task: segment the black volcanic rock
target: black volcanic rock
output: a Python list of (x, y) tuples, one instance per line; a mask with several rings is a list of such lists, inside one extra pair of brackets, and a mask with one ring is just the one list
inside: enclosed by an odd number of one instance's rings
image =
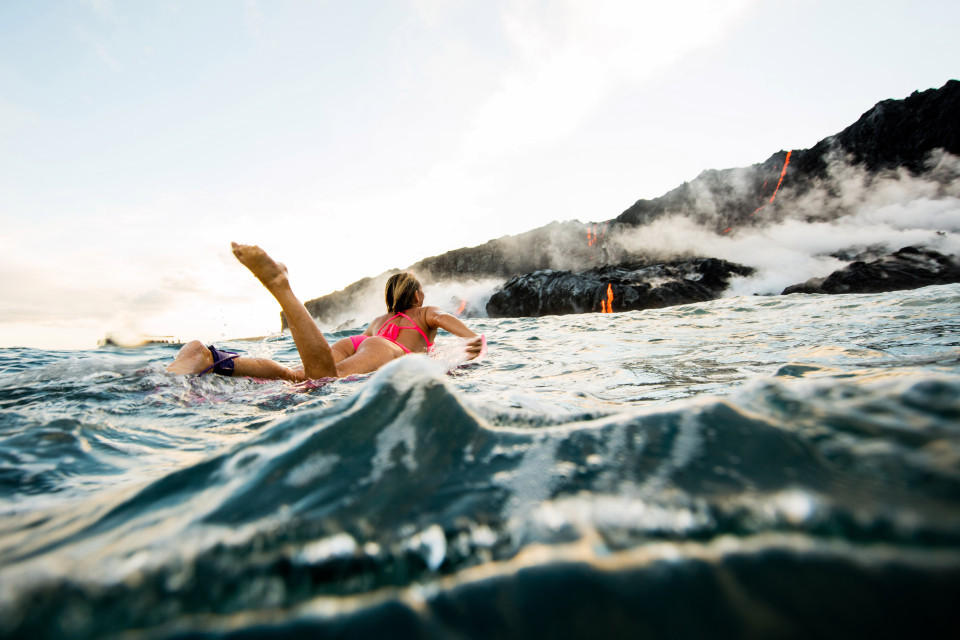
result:
[(815, 278), (803, 283), (787, 287), (782, 293), (816, 293), (831, 294), (854, 293), (874, 293), (917, 288), (932, 285), (960, 282), (960, 261), (954, 256), (945, 255), (933, 250), (909, 246), (881, 258), (868, 262), (856, 261), (824, 278)]
[[(519, 274), (545, 269), (571, 269), (606, 262), (620, 261), (624, 256), (619, 252), (615, 252), (603, 242), (589, 244), (587, 238), (588, 226), (578, 222), (569, 221), (552, 223), (521, 234), (499, 238), (478, 246), (453, 250), (440, 255), (426, 258), (408, 268), (425, 284), (448, 279), (474, 280), (484, 278), (506, 279)], [(312, 317), (328, 320), (349, 316), (357, 297), (374, 294), (381, 297), (384, 284), (389, 276), (399, 271), (395, 269), (376, 276), (358, 281), (341, 290), (304, 302)], [(281, 313), (281, 329), (287, 329), (286, 321)], [(599, 235), (601, 226), (595, 225)]]
[(449, 279), (453, 277), (498, 277), (505, 278), (542, 269), (570, 269), (578, 265), (595, 264), (605, 256), (598, 249), (588, 244), (585, 225), (578, 222), (554, 222), (521, 234), (499, 238), (478, 246), (459, 249), (421, 260), (409, 268), (426, 281)]
[(681, 214), (707, 227), (713, 227), (719, 232), (731, 226), (745, 224), (754, 212), (765, 205), (774, 192), (787, 157), (787, 152), (782, 150), (775, 153), (763, 162), (748, 167), (718, 170), (705, 170), (695, 178), (654, 199), (640, 199), (613, 221), (615, 225), (633, 227), (645, 225), (667, 214)]
[(577, 273), (568, 271), (542, 270), (512, 278), (490, 298), (486, 308), (488, 316), (495, 317), (542, 316), (601, 311), (601, 301), (607, 300), (608, 285), (613, 291), (613, 311), (622, 311), (656, 308), (709, 300), (719, 297), (727, 286), (731, 275), (748, 275), (753, 272), (751, 268), (713, 258), (694, 258), (656, 264), (635, 263), (600, 267)]
[[(621, 246), (613, 239), (621, 229), (641, 226), (667, 214), (680, 214), (718, 232), (744, 226), (766, 224), (790, 212), (790, 192), (798, 195), (830, 177), (828, 169), (833, 158), (848, 158), (873, 173), (903, 167), (916, 174), (925, 171), (932, 152), (937, 149), (960, 156), (960, 81), (950, 80), (942, 88), (916, 92), (903, 100), (882, 100), (843, 131), (823, 139), (810, 149), (792, 150), (780, 194), (770, 203), (786, 161), (788, 151), (780, 150), (763, 162), (748, 167), (707, 171), (658, 198), (639, 200), (615, 219), (601, 225), (586, 225), (579, 222), (556, 222), (518, 235), (501, 237), (478, 246), (458, 249), (422, 260), (409, 268), (426, 282), (454, 279), (506, 278), (539, 270), (581, 270), (593, 266), (649, 260), (658, 254)], [(343, 290), (305, 302), (313, 317), (330, 320), (350, 313), (357, 297), (381, 288), (390, 272), (352, 284)], [(843, 215), (842, 197), (834, 199), (820, 217)], [(587, 228), (606, 231), (605, 241), (595, 245), (586, 243)]]
[[(960, 155), (960, 81), (950, 79), (943, 87), (915, 93), (902, 100), (884, 100), (862, 115), (856, 122), (837, 134), (825, 138), (809, 149), (793, 150), (784, 183), (800, 191), (815, 180), (826, 176), (829, 160), (834, 154), (848, 155), (854, 164), (861, 164), (870, 172), (905, 167), (915, 174), (924, 172), (931, 151), (942, 149), (954, 155)], [(772, 196), (786, 158), (786, 151), (779, 151), (762, 163), (741, 169), (709, 170), (658, 198), (639, 200), (616, 218), (616, 223), (634, 226), (646, 224), (667, 213), (681, 213), (701, 223), (711, 224), (720, 232), (731, 226), (756, 223), (754, 212)]]
[(884, 100), (876, 105), (856, 122), (835, 137), (840, 147), (853, 156), (855, 162), (864, 164), (871, 171), (904, 166), (916, 174), (925, 170), (924, 163), (930, 151), (941, 148), (955, 155), (960, 154), (960, 81), (950, 80), (942, 88), (916, 92), (902, 100)]

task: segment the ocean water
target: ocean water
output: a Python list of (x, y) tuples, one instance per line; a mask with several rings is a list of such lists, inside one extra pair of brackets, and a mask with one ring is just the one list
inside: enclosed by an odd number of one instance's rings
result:
[[(958, 628), (960, 593), (960, 284), (873, 295), (741, 297), (644, 312), (468, 321), (489, 337), (487, 357), (464, 365), (457, 339), (441, 338), (437, 356), (405, 356), (373, 375), (307, 385), (164, 373), (177, 347), (103, 348), (86, 351), (0, 350), (0, 637), (196, 637), (824, 637), (928, 635), (930, 629)], [(223, 343), (222, 347), (296, 361), (289, 336)]]

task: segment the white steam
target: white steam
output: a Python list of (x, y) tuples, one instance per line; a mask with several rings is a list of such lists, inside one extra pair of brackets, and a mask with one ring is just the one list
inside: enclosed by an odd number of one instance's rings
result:
[[(636, 259), (661, 260), (698, 256), (720, 258), (755, 268), (753, 276), (734, 278), (725, 295), (778, 294), (787, 286), (826, 276), (849, 263), (859, 253), (867, 260), (909, 245), (924, 246), (947, 254), (960, 255), (960, 158), (938, 150), (930, 155), (926, 172), (916, 177), (904, 169), (873, 173), (836, 155), (828, 163), (827, 177), (801, 189), (790, 184), (789, 173), (774, 202), (749, 217), (750, 225), (735, 226), (727, 234), (717, 234), (720, 213), (734, 202), (747, 202), (756, 194), (755, 167), (705, 173), (688, 185), (693, 197), (692, 209), (672, 212), (645, 225), (617, 232), (603, 223), (591, 225), (593, 234), (603, 233), (603, 241), (588, 246), (585, 225), (575, 222), (553, 223), (541, 234), (533, 233), (499, 239), (508, 255), (545, 256), (552, 268), (580, 271), (602, 264), (612, 264)], [(502, 278), (425, 282), (426, 303), (455, 314), (464, 302), (463, 317), (485, 317), (485, 305)], [(321, 319), (327, 329), (340, 330), (363, 328), (371, 320), (384, 312), (383, 289), (388, 273), (372, 279), (363, 291), (352, 296), (350, 310)]]
[[(449, 313), (459, 313), (463, 317), (486, 317), (486, 304), (496, 287), (503, 282), (498, 278), (487, 278), (474, 280), (456, 281), (451, 280), (438, 282), (428, 285), (424, 285), (425, 304), (435, 306)], [(462, 304), (463, 310), (459, 311)]]
[[(711, 190), (697, 190), (697, 209), (660, 218), (648, 225), (624, 232), (614, 240), (624, 251), (664, 259), (695, 255), (721, 258), (753, 267), (758, 271), (752, 276), (734, 280), (727, 295), (738, 295), (779, 293), (786, 286), (802, 282), (812, 277), (824, 277), (849, 262), (830, 255), (841, 252), (851, 254), (867, 250), (893, 251), (908, 245), (922, 245), (947, 254), (960, 254), (960, 158), (941, 152), (931, 154), (928, 172), (916, 177), (904, 170), (871, 174), (863, 168), (838, 159), (830, 161), (828, 177), (799, 196), (786, 186), (777, 197), (775, 209), (759, 211), (756, 216), (777, 216), (768, 225), (734, 228), (724, 236), (692, 220), (711, 220), (717, 209)], [(743, 185), (729, 184), (730, 190), (739, 191)]]

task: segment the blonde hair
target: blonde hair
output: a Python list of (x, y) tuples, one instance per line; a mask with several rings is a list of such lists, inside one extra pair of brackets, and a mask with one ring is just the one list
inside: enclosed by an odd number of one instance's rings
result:
[(404, 272), (393, 275), (389, 278), (386, 284), (385, 291), (385, 299), (388, 312), (395, 313), (411, 308), (416, 302), (416, 294), (422, 290), (420, 283), (413, 275), (408, 272)]

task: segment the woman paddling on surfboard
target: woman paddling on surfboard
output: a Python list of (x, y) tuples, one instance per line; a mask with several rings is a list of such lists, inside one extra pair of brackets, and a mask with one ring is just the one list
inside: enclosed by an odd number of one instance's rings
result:
[(186, 344), (167, 368), (168, 372), (180, 374), (202, 374), (212, 370), (216, 374), (296, 381), (346, 376), (374, 371), (393, 359), (409, 353), (426, 353), (432, 346), (437, 330), (441, 328), (460, 337), (470, 338), (465, 348), (470, 359), (479, 356), (485, 340), (456, 318), (433, 307), (423, 307), (424, 295), (420, 283), (409, 273), (396, 274), (388, 280), (385, 293), (387, 313), (374, 319), (362, 334), (339, 340), (331, 348), (307, 310), (290, 288), (286, 267), (274, 260), (259, 246), (232, 243), (232, 250), (237, 259), (253, 273), (280, 304), (299, 354), (303, 366), (291, 368), (268, 359), (248, 357), (206, 346), (198, 340)]

